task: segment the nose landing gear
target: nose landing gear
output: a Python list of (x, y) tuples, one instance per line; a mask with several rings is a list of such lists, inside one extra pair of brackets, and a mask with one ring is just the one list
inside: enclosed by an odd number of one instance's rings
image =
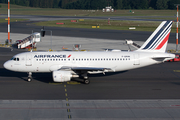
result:
[(28, 72), (28, 76), (27, 81), (30, 82), (32, 81), (32, 72)]

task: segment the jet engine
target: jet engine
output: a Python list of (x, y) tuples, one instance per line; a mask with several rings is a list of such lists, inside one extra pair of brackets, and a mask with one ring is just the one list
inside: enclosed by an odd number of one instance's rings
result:
[(66, 82), (71, 80), (72, 76), (71, 71), (64, 71), (61, 70), (57, 71), (53, 71), (53, 76), (52, 74), (53, 78), (53, 81), (56, 82)]

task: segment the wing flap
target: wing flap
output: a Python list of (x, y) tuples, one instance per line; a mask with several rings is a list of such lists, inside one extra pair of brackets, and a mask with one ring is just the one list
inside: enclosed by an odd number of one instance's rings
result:
[(92, 71), (99, 71), (112, 70), (109, 68), (103, 68), (89, 67), (72, 67), (72, 70), (79, 70)]
[(111, 68), (107, 68), (95, 67), (74, 67), (64, 66), (60, 68), (62, 69), (60, 70), (64, 69), (62, 70), (73, 70), (86, 71), (99, 71), (112, 70)]

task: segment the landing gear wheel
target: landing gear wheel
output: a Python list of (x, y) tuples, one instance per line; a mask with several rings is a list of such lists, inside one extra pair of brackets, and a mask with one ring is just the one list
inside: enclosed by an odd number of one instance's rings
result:
[(89, 84), (90, 82), (90, 80), (86, 79), (84, 81), (85, 84)]
[(32, 78), (30, 77), (28, 77), (27, 81), (30, 82), (32, 81)]
[(27, 81), (30, 82), (32, 81), (32, 72), (28, 72), (28, 76)]

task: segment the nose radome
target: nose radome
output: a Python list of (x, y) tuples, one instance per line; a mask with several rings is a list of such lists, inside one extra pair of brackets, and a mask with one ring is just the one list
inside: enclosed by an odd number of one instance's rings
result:
[(8, 69), (7, 68), (7, 62), (6, 62), (3, 64), (4, 68)]
[(4, 68), (9, 69), (9, 66), (8, 61), (3, 64)]

